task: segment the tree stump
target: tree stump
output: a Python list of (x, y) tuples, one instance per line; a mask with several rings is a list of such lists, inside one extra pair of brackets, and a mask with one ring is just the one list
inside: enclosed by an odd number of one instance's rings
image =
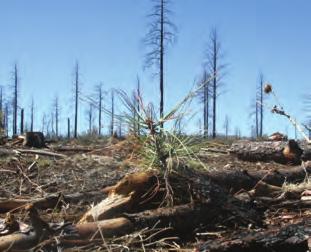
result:
[(41, 148), (45, 147), (45, 141), (44, 134), (41, 132), (26, 132), (25, 137), (23, 144), (25, 146), (30, 147)]

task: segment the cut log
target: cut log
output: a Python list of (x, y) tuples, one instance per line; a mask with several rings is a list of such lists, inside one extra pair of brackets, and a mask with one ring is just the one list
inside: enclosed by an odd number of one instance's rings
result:
[(26, 132), (25, 134), (25, 138), (23, 144), (25, 146), (30, 147), (41, 148), (45, 147), (45, 141), (44, 134), (41, 132)]
[(272, 161), (283, 164), (300, 164), (302, 160), (308, 160), (311, 156), (309, 153), (311, 149), (310, 145), (303, 144), (299, 144), (293, 140), (289, 140), (288, 142), (278, 141), (274, 142), (268, 141), (258, 142), (250, 141), (246, 141), (242, 140), (232, 144), (230, 151), (231, 154), (236, 156), (242, 160), (257, 162), (258, 161), (263, 161), (267, 162)]

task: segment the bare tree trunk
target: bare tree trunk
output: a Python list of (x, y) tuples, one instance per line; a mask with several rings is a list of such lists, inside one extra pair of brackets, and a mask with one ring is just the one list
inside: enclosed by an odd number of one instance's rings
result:
[(4, 130), (4, 118), (3, 103), (3, 88), (4, 87), (0, 86), (0, 116), (1, 114), (0, 119), (0, 129), (3, 130)]
[(50, 120), (51, 128), (51, 133), (53, 139), (55, 135), (54, 124), (54, 114), (52, 111)]
[(30, 131), (33, 132), (34, 130), (33, 131), (34, 125), (34, 100), (32, 97), (31, 108), (31, 120)]
[(78, 121), (78, 107), (79, 91), (79, 66), (77, 61), (75, 69), (75, 110), (74, 133), (74, 138), (77, 138), (77, 127)]
[(122, 137), (122, 121), (123, 120), (119, 119), (119, 128), (118, 133), (119, 137)]
[(258, 101), (256, 96), (255, 109), (255, 115), (256, 131), (256, 137), (260, 136), (259, 135), (259, 118), (258, 113), (259, 115), (258, 106)]
[(20, 121), (21, 119), (20, 124), (20, 133), (23, 134), (24, 132), (24, 109), (21, 109), (21, 117)]
[(264, 79), (262, 72), (260, 75), (260, 130), (259, 134), (261, 138), (263, 135), (263, 81), (264, 83), (263, 77)]
[[(161, 0), (161, 8), (160, 27), (160, 118), (163, 118), (164, 114), (164, 71), (164, 0)], [(161, 124), (161, 128), (163, 128), (163, 121)]]
[(89, 105), (88, 117), (89, 127), (89, 134), (92, 134), (92, 129), (93, 113), (93, 106), (91, 102)]
[(40, 130), (44, 133), (45, 132), (46, 124), (46, 114), (44, 113), (42, 117), (42, 130)]
[(57, 139), (58, 137), (59, 131), (58, 133), (59, 126), (59, 100), (57, 95), (55, 98), (54, 104), (55, 110), (55, 135)]
[(99, 114), (98, 121), (98, 134), (101, 135), (102, 121), (101, 123), (102, 119), (102, 84), (100, 84), (99, 87), (99, 110), (98, 114), (99, 112), (98, 116)]
[(14, 92), (13, 109), (13, 135), (16, 135), (17, 133), (17, 113), (18, 103), (17, 99), (18, 93), (18, 75), (17, 64), (15, 64), (14, 67)]
[(217, 53), (217, 35), (216, 30), (214, 30), (213, 39), (213, 71), (214, 75), (213, 82), (213, 138), (216, 138), (216, 108), (217, 90)]
[(70, 118), (67, 118), (67, 138), (70, 139)]
[(6, 103), (5, 108), (4, 123), (4, 124), (5, 129), (6, 133), (7, 138), (9, 134), (9, 107), (8, 103)]
[(204, 72), (203, 83), (205, 83), (204, 86), (204, 95), (203, 99), (204, 107), (204, 119), (203, 117), (204, 123), (204, 133), (203, 131), (204, 138), (208, 138), (208, 127), (209, 105), (209, 100), (208, 87), (209, 83), (206, 83), (207, 79), (207, 74), (205, 70)]
[[(151, 28), (147, 34), (145, 40), (146, 45), (150, 46), (150, 51), (146, 55), (146, 67), (156, 66), (157, 70), (156, 74), (159, 74), (160, 101), (159, 108), (160, 120), (164, 115), (164, 63), (166, 50), (168, 45), (173, 43), (174, 41), (176, 29), (175, 25), (169, 20), (170, 12), (168, 8), (169, 0), (155, 0), (155, 5), (153, 6), (152, 13), (148, 16), (153, 20), (151, 23)], [(161, 119), (160, 125), (161, 130), (165, 123)]]
[(115, 91), (111, 90), (111, 126), (110, 131), (112, 137), (114, 133), (114, 92)]

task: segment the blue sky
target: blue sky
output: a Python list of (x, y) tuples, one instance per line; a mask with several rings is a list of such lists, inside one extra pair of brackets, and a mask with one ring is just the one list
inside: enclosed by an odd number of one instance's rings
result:
[[(37, 117), (36, 126), (39, 130), (42, 112), (50, 113), (52, 100), (57, 93), (60, 97), (62, 108), (62, 121), (73, 114), (70, 95), (72, 89), (74, 64), (77, 59), (80, 63), (82, 86), (85, 93), (91, 94), (94, 86), (102, 81), (106, 90), (114, 87), (129, 90), (135, 86), (136, 76), (140, 75), (145, 99), (157, 102), (159, 97), (157, 80), (152, 78), (151, 71), (143, 71), (143, 63), (145, 50), (142, 40), (147, 31), (147, 16), (153, 4), (148, 0), (52, 0), (0, 0), (0, 83), (8, 90), (8, 86), (12, 84), (11, 72), (16, 61), (20, 70), (20, 105), (25, 108), (28, 115), (31, 96), (35, 97)], [(223, 95), (219, 97), (218, 132), (224, 132), (223, 121), (226, 115), (230, 116), (232, 133), (235, 126), (239, 127), (244, 135), (249, 135), (251, 122), (249, 118), (250, 106), (259, 72), (263, 72), (267, 81), (271, 82), (287, 111), (303, 121), (307, 115), (303, 111), (302, 96), (310, 91), (311, 49), (311, 34), (308, 28), (311, 23), (311, 2), (307, 0), (257, 0), (174, 0), (172, 7), (174, 14), (172, 21), (178, 26), (178, 40), (169, 50), (166, 63), (165, 105), (166, 111), (186, 94), (202, 71), (203, 53), (211, 28), (217, 27), (225, 56), (223, 60), (228, 64)], [(293, 138), (294, 128), (283, 118), (272, 114), (267, 110), (265, 118), (264, 132), (287, 131)], [(80, 130), (84, 131), (87, 126), (83, 107), (80, 113)], [(193, 118), (189, 123), (189, 128), (195, 130), (198, 118)], [(192, 112), (199, 111), (201, 105), (193, 104)], [(67, 132), (63, 124), (63, 133)]]

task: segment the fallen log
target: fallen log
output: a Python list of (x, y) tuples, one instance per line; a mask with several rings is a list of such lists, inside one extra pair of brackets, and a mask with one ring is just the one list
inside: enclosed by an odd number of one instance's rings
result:
[(268, 170), (238, 170), (235, 168), (231, 170), (227, 170), (211, 171), (207, 173), (211, 180), (219, 185), (227, 191), (236, 192), (242, 189), (249, 191), (254, 188), (259, 181), (262, 181), (268, 184), (281, 187), (285, 181), (289, 183), (296, 183), (303, 182), (306, 177), (311, 173), (311, 166), (301, 167), (303, 166), (296, 166), (287, 168), (277, 169), (266, 171)]
[(51, 150), (61, 152), (89, 152), (94, 150), (94, 148), (87, 147), (81, 146), (55, 146), (51, 148)]
[(231, 155), (236, 155), (240, 160), (250, 161), (254, 162), (261, 161), (267, 162), (272, 161), (283, 164), (300, 164), (302, 160), (306, 161), (307, 160), (311, 160), (310, 150), (311, 152), (311, 146), (303, 143), (299, 143), (293, 140), (289, 140), (288, 142), (280, 141), (270, 142), (272, 141), (265, 141), (259, 142), (242, 140), (237, 142), (233, 143), (229, 151)]
[(53, 152), (41, 150), (22, 149), (16, 149), (17, 152), (24, 154), (34, 154), (48, 156), (61, 158), (65, 158), (67, 157), (66, 155)]
[(132, 222), (128, 219), (123, 217), (119, 217), (121, 218), (117, 218), (100, 221), (77, 224), (74, 227), (74, 228), (80, 239), (99, 238), (104, 237), (108, 237), (121, 236), (129, 233), (133, 231), (134, 230), (134, 226)]
[[(109, 196), (103, 201), (89, 210), (81, 219), (78, 223), (84, 223), (118, 217), (139, 212), (140, 209), (150, 209), (150, 212), (144, 212), (141, 218), (145, 223), (150, 216), (153, 221), (149, 225), (155, 221), (161, 219), (173, 220), (174, 216), (179, 219), (180, 209), (186, 209), (187, 215), (182, 217), (178, 223), (185, 225), (185, 221), (188, 217), (192, 224), (200, 222), (209, 224), (217, 219), (228, 219), (224, 216), (230, 216), (231, 221), (242, 225), (255, 224), (259, 223), (259, 216), (257, 212), (246, 207), (242, 203), (235, 199), (216, 184), (212, 182), (207, 174), (185, 168), (184, 172), (182, 170), (177, 174), (171, 174), (169, 178), (169, 183), (173, 190), (174, 200), (175, 204), (173, 208), (163, 208), (163, 196), (165, 196), (165, 188), (164, 181), (160, 181), (161, 186), (157, 187), (157, 179), (154, 174), (150, 173), (149, 175), (139, 173), (135, 173), (124, 178), (115, 186), (109, 188), (110, 192)], [(197, 218), (198, 222), (192, 221)]]
[(212, 241), (205, 242), (197, 247), (195, 251), (198, 252), (233, 252), (237, 251), (242, 252), (254, 251), (269, 252), (273, 251), (276, 252), (292, 252), (309, 251), (308, 241), (311, 234), (311, 221), (307, 221), (296, 224), (286, 225), (286, 227), (269, 229), (265, 231), (252, 231), (242, 232), (238, 234), (235, 234), (229, 238), (223, 238)]
[[(111, 236), (119, 236), (134, 231), (156, 226), (179, 236), (193, 237), (195, 229), (201, 228), (218, 223), (229, 226), (247, 225), (259, 226), (261, 222), (260, 214), (226, 192), (219, 186), (210, 180), (206, 174), (185, 167), (177, 173), (172, 173), (167, 180), (153, 172), (143, 172), (131, 174), (126, 176), (114, 186), (109, 187), (104, 190), (109, 193), (107, 199), (101, 202), (87, 212), (77, 225), (68, 226), (68, 239), (72, 238), (81, 239), (89, 239), (92, 237)], [(50, 234), (55, 235), (47, 224), (38, 217), (36, 211), (33, 211), (31, 223), (35, 230), (39, 228), (49, 231), (48, 236), (40, 237), (47, 239)], [(165, 207), (166, 186), (165, 182), (169, 183), (172, 189), (172, 193), (174, 205)], [(13, 239), (20, 244), (24, 244), (28, 240), (29, 236), (20, 236)], [(42, 202), (35, 202), (31, 205), (33, 209), (37, 206), (43, 205), (47, 203), (46, 199)], [(6, 249), (10, 243), (4, 241), (2, 247)], [(37, 235), (30, 241), (34, 242), (39, 237)], [(161, 235), (167, 235), (167, 233), (161, 233)]]
[(16, 233), (4, 236), (0, 236), (0, 251), (12, 251), (16, 250), (29, 249), (33, 247), (39, 242), (38, 233), (34, 231), (31, 231), (27, 233)]
[(91, 222), (120, 216), (123, 212), (133, 211), (137, 210), (143, 201), (147, 200), (152, 198), (152, 189), (156, 187), (157, 182), (157, 178), (154, 172), (140, 172), (136, 173), (127, 175), (114, 186), (108, 187), (103, 190), (104, 193), (109, 193), (108, 197), (98, 204), (90, 209), (81, 219), (79, 223)]
[(40, 241), (45, 240), (48, 236), (50, 230), (48, 224), (41, 220), (36, 209), (31, 204), (25, 207), (25, 208), (29, 215), (30, 221), (32, 226), (32, 230), (22, 233), (15, 233), (4, 236), (0, 236), (0, 251), (17, 251), (29, 249), (37, 245)]
[(28, 204), (32, 204), (35, 208), (43, 210), (51, 208), (52, 209), (58, 206), (61, 206), (63, 202), (68, 203), (77, 203), (82, 201), (90, 203), (93, 202), (97, 202), (101, 200), (105, 197), (105, 193), (98, 191), (100, 192), (85, 192), (79, 193), (81, 192), (66, 195), (58, 194), (53, 194), (42, 198), (38, 198), (10, 199), (6, 199), (0, 198), (0, 213), (4, 213), (12, 210), (21, 208)]

